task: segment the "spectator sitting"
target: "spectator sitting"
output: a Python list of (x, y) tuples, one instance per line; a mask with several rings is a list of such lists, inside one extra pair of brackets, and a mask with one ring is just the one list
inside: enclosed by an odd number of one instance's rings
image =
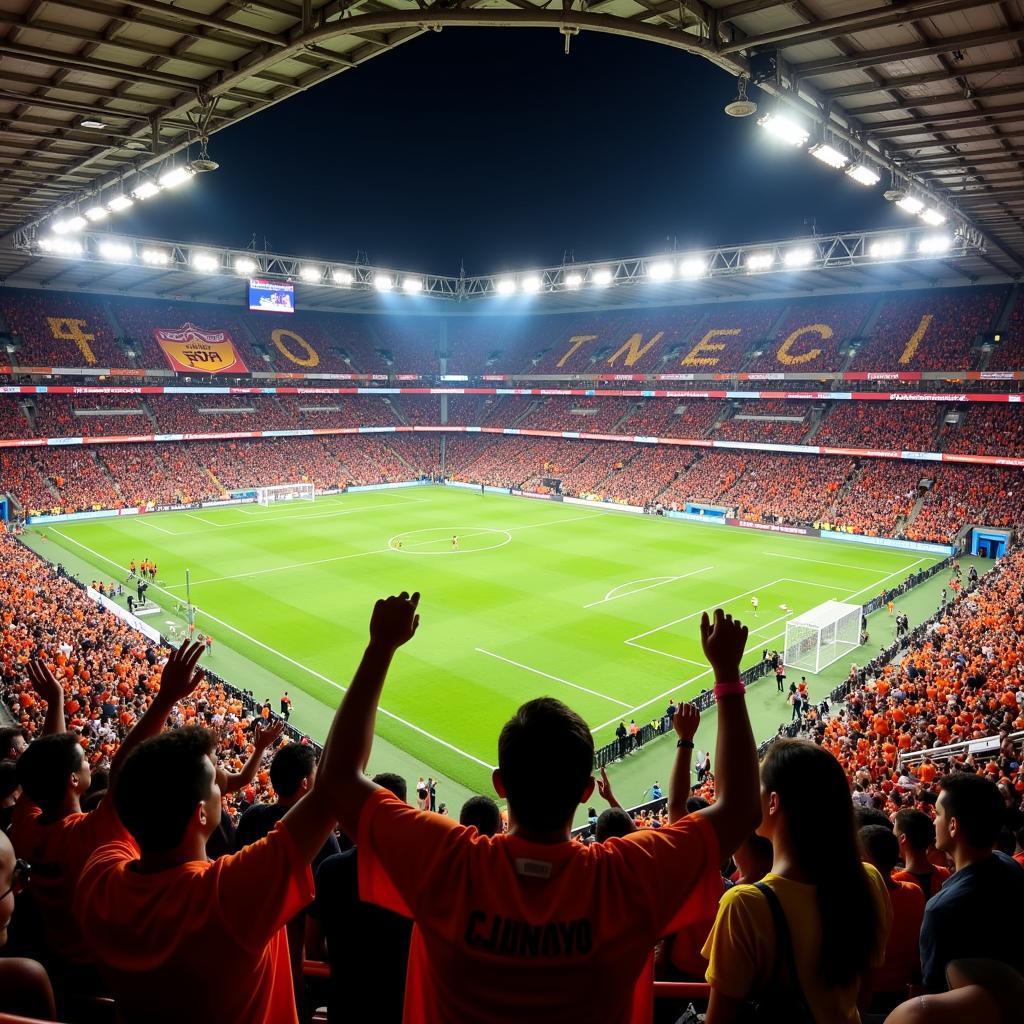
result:
[[(53, 992), (45, 970), (37, 961), (16, 957), (0, 958), (0, 1012), (28, 1016), (39, 1019), (56, 1020), (56, 1015)], [(21, 893), (31, 867), (24, 861), (16, 860), (14, 848), (6, 835), (0, 834), (0, 902), (0, 947), (7, 944), (8, 930), (14, 910), (17, 895)]]
[(976, 775), (957, 773), (942, 779), (936, 810), (936, 847), (953, 858), (956, 871), (950, 880), (927, 902), (920, 942), (923, 983), (927, 991), (940, 992), (946, 989), (946, 966), (953, 960), (978, 957), (1004, 962), (1019, 972), (1024, 968), (1024, 948), (1018, 940), (1016, 913), (998, 913), (997, 908), (1024, 908), (1024, 869), (1005, 854), (992, 850), (1004, 815), (1003, 802), (995, 783)]
[(891, 906), (892, 927), (886, 947), (883, 965), (872, 973), (872, 1008), (878, 1011), (891, 1009), (906, 997), (908, 986), (918, 984), (920, 978), (919, 940), (926, 899), (919, 887), (911, 882), (900, 882), (893, 880), (892, 875), (899, 858), (899, 844), (891, 828), (879, 824), (862, 827), (859, 834), (865, 860), (876, 868), (885, 882)]
[(496, 802), (488, 796), (475, 796), (467, 800), (460, 811), (459, 824), (475, 827), (479, 835), (486, 837), (492, 836), (502, 831), (502, 824), (500, 810)]
[(1003, 963), (981, 959), (964, 959), (950, 962), (945, 971), (949, 992), (918, 997), (900, 1005), (886, 1019), (886, 1024), (963, 1024), (964, 1020), (976, 1024), (1017, 1024), (1024, 1001), (1024, 977)]
[(16, 761), (28, 746), (25, 729), (21, 727), (5, 727), (0, 729), (0, 760)]
[[(114, 996), (121, 1022), (178, 1023), (202, 1010), (202, 1018), (224, 1024), (295, 1024), (297, 1019), (284, 925), (313, 898), (313, 880), (309, 865), (333, 829), (339, 731), (330, 729), (316, 780), (307, 795), (291, 806), (271, 834), (236, 853), (208, 861), (205, 846), (220, 821), (222, 800), (214, 758), (215, 740), (204, 728), (188, 726), (148, 739), (126, 757), (114, 791), (117, 813), (139, 846), (123, 840), (108, 843), (93, 853), (84, 870), (73, 902), (76, 919), (98, 960)], [(193, 670), (202, 648), (196, 644), (172, 655), (151, 710), (160, 707), (163, 720), (178, 699), (188, 697), (203, 675)], [(181, 670), (167, 678), (174, 663)]]
[(774, 894), (789, 932), (796, 976), (788, 983), (798, 991), (776, 1008), (780, 1020), (797, 1015), (800, 1002), (806, 1003), (806, 1015), (823, 1024), (859, 1023), (857, 1004), (861, 986), (870, 967), (881, 964), (890, 925), (890, 911), (883, 880), (875, 868), (860, 861), (848, 783), (838, 762), (824, 750), (808, 741), (778, 740), (773, 744), (761, 766), (762, 823), (757, 831), (772, 841), (774, 856), (773, 869), (759, 886), (737, 885), (725, 894), (704, 953), (709, 962), (706, 978), (712, 989), (706, 1024), (733, 1021), (742, 1002), (782, 983), (776, 973), (778, 935), (770, 899)]
[[(407, 917), (360, 900), (358, 846), (324, 860), (316, 872), (316, 901), (311, 914), (322, 933), (331, 970), (327, 1015), (334, 1020), (374, 1021), (378, 1024), (402, 1024), (407, 967), (413, 924)], [(404, 803), (407, 797), (406, 781), (398, 775), (386, 773), (374, 777), (374, 784), (384, 788)], [(365, 980), (372, 977), (375, 984), (367, 985)], [(313, 945), (320, 945), (318, 935)]]
[(701, 625), (702, 644), (718, 679), (719, 792), (714, 806), (662, 829), (644, 829), (625, 837), (587, 845), (569, 841), (573, 811), (593, 793), (593, 737), (585, 721), (560, 702), (546, 697), (524, 704), (501, 731), (494, 781), (499, 795), (508, 799), (510, 831), (486, 840), (446, 818), (413, 810), (361, 774), (372, 747), (374, 714), (393, 653), (416, 632), (418, 594), (377, 603), (369, 646), (341, 705), (340, 722), (350, 765), (339, 809), (343, 828), (358, 835), (361, 895), (415, 918), (416, 928), (410, 952), (405, 1019), (461, 1022), (600, 1020), (612, 1024), (629, 1020), (635, 993), (651, 1014), (649, 971), (654, 944), (661, 935), (675, 930), (720, 893), (719, 851), (731, 851), (757, 820), (756, 754), (738, 676), (747, 630), (717, 610), (713, 626), (705, 613)]

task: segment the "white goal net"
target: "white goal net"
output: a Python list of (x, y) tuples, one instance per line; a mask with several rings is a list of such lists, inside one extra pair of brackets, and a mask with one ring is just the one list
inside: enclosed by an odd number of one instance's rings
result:
[(860, 644), (861, 606), (833, 601), (828, 601), (788, 622), (786, 626), (784, 661), (786, 667), (816, 674), (825, 668), (856, 649)]
[(273, 503), (281, 501), (304, 500), (313, 501), (315, 497), (315, 485), (311, 483), (292, 483), (294, 484), (275, 485), (256, 488), (256, 499), (258, 504), (262, 506), (268, 506)]

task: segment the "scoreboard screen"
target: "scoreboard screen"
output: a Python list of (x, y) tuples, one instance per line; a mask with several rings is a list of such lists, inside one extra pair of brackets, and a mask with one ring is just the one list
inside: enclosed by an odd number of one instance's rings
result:
[(291, 313), (295, 312), (294, 291), (294, 285), (289, 282), (264, 279), (250, 279), (248, 287), (248, 307), (250, 311), (263, 311), (283, 313)]

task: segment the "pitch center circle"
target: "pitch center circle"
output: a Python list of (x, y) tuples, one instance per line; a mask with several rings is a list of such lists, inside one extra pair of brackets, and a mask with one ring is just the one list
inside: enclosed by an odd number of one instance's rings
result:
[(475, 527), (440, 527), (408, 531), (392, 536), (388, 541), (388, 547), (400, 553), (415, 555), (451, 555), (475, 553), (497, 549), (511, 543), (511, 533), (505, 530)]

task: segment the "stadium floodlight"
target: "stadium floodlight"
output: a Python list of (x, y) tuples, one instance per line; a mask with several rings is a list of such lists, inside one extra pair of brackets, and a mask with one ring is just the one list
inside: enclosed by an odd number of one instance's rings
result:
[(387, 274), (377, 273), (373, 279), (373, 285), (376, 290), (382, 292), (387, 292), (391, 290), (394, 284), (393, 279)]
[(354, 281), (354, 275), (348, 270), (341, 268), (336, 268), (332, 273), (332, 279), (335, 284), (344, 287), (348, 287), (352, 285)]
[(79, 123), (79, 127), (87, 129), (96, 129), (98, 130), (106, 128), (106, 123), (97, 119), (84, 119)]
[(84, 215), (89, 222), (98, 222), (106, 218), (109, 214), (109, 209), (98, 203), (84, 210)]
[(612, 284), (614, 275), (610, 268), (599, 268), (593, 272), (592, 277), (593, 284), (598, 287), (606, 287)]
[(86, 219), (80, 215), (77, 214), (61, 219), (55, 221), (51, 224), (51, 228), (55, 234), (64, 234), (78, 231), (85, 227), (87, 223)]
[(133, 200), (128, 196), (124, 194), (119, 194), (111, 198), (107, 203), (107, 209), (113, 212), (118, 212), (133, 205)]
[(174, 188), (186, 182), (192, 178), (194, 173), (188, 166), (177, 166), (170, 169), (162, 174), (158, 179), (160, 187), (166, 189)]
[(159, 249), (147, 248), (141, 252), (140, 257), (144, 263), (153, 266), (166, 266), (170, 261), (170, 255), (167, 251)]
[(40, 238), (38, 245), (42, 251), (67, 256), (78, 256), (82, 254), (82, 244), (79, 240), (55, 236)]
[(876, 241), (872, 243), (869, 248), (869, 253), (872, 258), (879, 259), (895, 258), (901, 255), (905, 249), (905, 244), (903, 240), (899, 238), (893, 238)]
[(693, 257), (682, 260), (679, 265), (679, 273), (681, 277), (688, 279), (694, 279), (703, 276), (707, 270), (707, 264), (706, 260), (700, 257)]
[(870, 187), (875, 185), (881, 180), (879, 175), (868, 163), (860, 162), (846, 169), (846, 175), (859, 184), (865, 187)]
[(924, 204), (920, 199), (915, 196), (908, 194), (896, 200), (896, 206), (908, 213), (914, 215), (919, 214), (924, 208)]
[(304, 281), (310, 283), (316, 283), (320, 281), (322, 277), (322, 271), (320, 267), (312, 265), (307, 265), (300, 268), (299, 276)]
[(566, 288), (575, 290), (581, 287), (583, 283), (583, 276), (577, 272), (573, 272), (566, 275), (564, 279), (564, 283)]
[(402, 290), (409, 294), (417, 294), (423, 291), (424, 285), (422, 278), (414, 276), (406, 276), (402, 282)]
[(812, 147), (809, 151), (812, 156), (823, 163), (835, 169), (842, 169), (849, 161), (849, 157), (845, 154), (826, 143), (821, 143)]
[(929, 226), (936, 227), (946, 222), (946, 216), (938, 210), (933, 208), (926, 208), (920, 212), (919, 218)]
[(792, 268), (805, 266), (811, 263), (815, 256), (815, 251), (811, 248), (805, 247), (791, 250), (785, 253), (783, 257), (783, 261), (786, 266)]
[(127, 262), (132, 260), (133, 256), (133, 251), (131, 247), (128, 243), (111, 240), (105, 240), (99, 246), (99, 254), (104, 259), (116, 262)]
[(132, 190), (132, 195), (136, 200), (145, 201), (159, 193), (162, 188), (156, 182), (147, 179), (143, 181)]
[(921, 238), (917, 247), (917, 251), (923, 255), (940, 255), (946, 253), (951, 248), (952, 240), (948, 235), (934, 235)]
[(191, 261), (193, 267), (201, 272), (208, 273), (217, 271), (220, 265), (219, 259), (210, 253), (202, 252), (194, 253)]
[(530, 274), (522, 278), (520, 284), (524, 293), (531, 294), (535, 294), (541, 290), (542, 284), (542, 279), (537, 274)]
[(758, 271), (766, 269), (774, 264), (774, 255), (769, 252), (763, 252), (761, 253), (753, 253), (746, 258), (745, 264), (748, 270), (753, 271)]
[(510, 277), (504, 277), (496, 281), (495, 286), (495, 291), (500, 295), (505, 296), (513, 294), (516, 289), (516, 283), (514, 279)]
[(757, 121), (758, 125), (765, 129), (769, 134), (783, 142), (798, 147), (805, 145), (809, 138), (809, 132), (798, 122), (784, 115), (773, 113), (768, 113)]
[(247, 257), (237, 257), (234, 262), (234, 269), (238, 274), (245, 275), (249, 275), (256, 271), (257, 267), (256, 261)]
[(647, 274), (652, 281), (659, 282), (667, 281), (673, 276), (675, 268), (671, 262), (667, 260), (651, 262), (647, 266)]

